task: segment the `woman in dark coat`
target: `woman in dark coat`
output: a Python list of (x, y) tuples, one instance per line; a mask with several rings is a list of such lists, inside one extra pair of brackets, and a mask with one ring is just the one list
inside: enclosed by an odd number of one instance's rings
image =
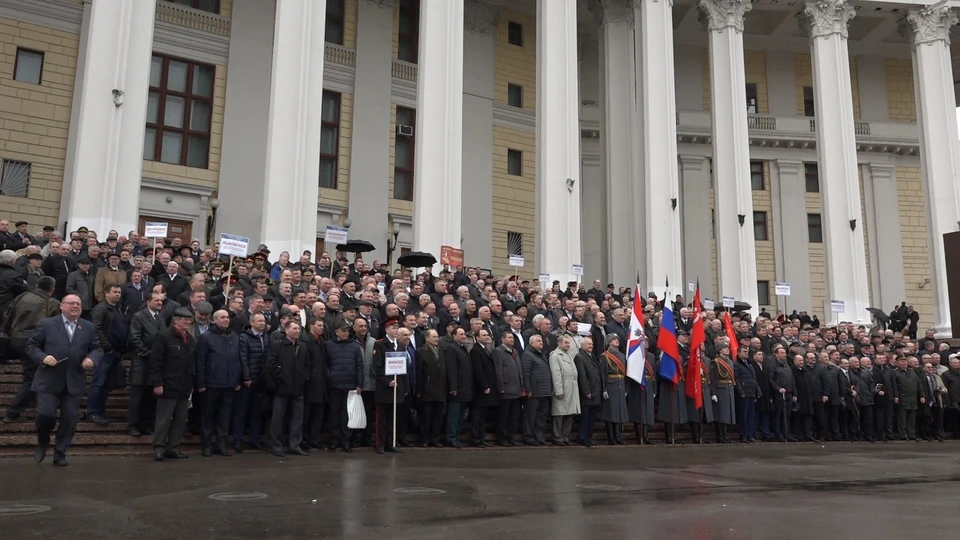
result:
[(627, 379), (627, 403), (629, 420), (633, 423), (638, 443), (651, 444), (649, 437), (649, 428), (653, 426), (655, 421), (655, 410), (656, 374), (657, 365), (655, 356), (649, 350), (646, 354), (644, 369), (644, 375), (645, 387), (630, 378)]
[(304, 336), (310, 359), (310, 375), (306, 389), (304, 417), (304, 433), (303, 440), (305, 444), (313, 448), (323, 448), (317, 441), (325, 416), (325, 410), (328, 398), (327, 393), (327, 361), (326, 350), (323, 342), (324, 338), (325, 324), (323, 318), (316, 318), (309, 323), (309, 333)]
[(735, 370), (734, 363), (730, 356), (730, 347), (725, 344), (719, 347), (717, 358), (710, 365), (710, 377), (713, 401), (714, 418), (716, 422), (717, 442), (722, 443), (731, 443), (727, 435), (727, 426), (736, 424), (736, 406), (734, 394), (735, 384)]

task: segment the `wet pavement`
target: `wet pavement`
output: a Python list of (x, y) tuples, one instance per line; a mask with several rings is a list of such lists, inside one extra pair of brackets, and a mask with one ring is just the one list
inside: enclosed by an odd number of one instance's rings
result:
[(668, 538), (723, 539), (956, 538), (960, 516), (960, 443), (839, 444), (825, 445), (774, 444), (717, 446), (447, 450), (412, 450), (404, 454), (380, 456), (365, 448), (351, 454), (321, 452), (308, 457), (277, 458), (261, 453), (154, 463), (149, 457), (72, 457), (68, 469), (53, 468), (49, 460), (38, 466), (29, 459), (0, 459), (0, 538), (291, 538), (328, 537), (359, 538), (529, 539)]

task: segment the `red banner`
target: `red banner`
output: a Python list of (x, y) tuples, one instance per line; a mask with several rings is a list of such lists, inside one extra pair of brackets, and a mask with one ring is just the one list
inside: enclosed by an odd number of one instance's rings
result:
[(455, 267), (463, 267), (464, 251), (461, 249), (457, 249), (450, 246), (441, 246), (440, 259), (440, 264)]

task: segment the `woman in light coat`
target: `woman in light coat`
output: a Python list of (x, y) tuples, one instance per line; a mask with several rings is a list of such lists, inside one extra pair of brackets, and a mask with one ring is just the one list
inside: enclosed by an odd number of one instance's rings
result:
[(570, 352), (571, 346), (571, 338), (567, 335), (562, 335), (557, 349), (550, 354), (549, 361), (554, 393), (552, 401), (553, 428), (555, 444), (563, 446), (570, 443), (569, 438), (573, 423), (573, 418), (581, 412), (580, 406), (577, 368), (573, 356)]

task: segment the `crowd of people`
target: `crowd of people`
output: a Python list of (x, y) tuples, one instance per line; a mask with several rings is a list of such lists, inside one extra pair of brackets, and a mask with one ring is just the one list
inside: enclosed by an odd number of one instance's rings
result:
[[(30, 224), (0, 222), (0, 353), (22, 363), (23, 385), (2, 421), (15, 423), (36, 402), (37, 462), (44, 461), (55, 426), (54, 465), (64, 465), (86, 395), (85, 421), (103, 425), (123, 420), (131, 437), (152, 437), (156, 461), (186, 458), (180, 443), (185, 432), (200, 433), (203, 457), (266, 449), (278, 456), (307, 455), (316, 448), (352, 452), (359, 445), (397, 454), (416, 440), (424, 446), (460, 448), (463, 434), (472, 446), (593, 445), (596, 422), (603, 421), (608, 445), (625, 444), (622, 428), (631, 426), (639, 443), (707, 442), (704, 430), (712, 423), (716, 442), (934, 440), (960, 436), (960, 358), (929, 332), (917, 341), (914, 311), (897, 308), (899, 327), (826, 326), (804, 313), (751, 316), (741, 311), (725, 319), (712, 309), (700, 312), (706, 336), (701, 360), (702, 408), (685, 392), (690, 335), (697, 312), (678, 295), (672, 302), (651, 293), (641, 300), (646, 350), (643, 383), (630, 377), (627, 353), (634, 291), (612, 285), (526, 281), (515, 276), (500, 279), (478, 268), (416, 274), (348, 255), (304, 252), (295, 261), (284, 251), (274, 263), (267, 245), (233, 264), (231, 274), (217, 248), (173, 239), (154, 244), (131, 230), (125, 237), (111, 230), (104, 239), (82, 226), (64, 239), (50, 226), (35, 238), (26, 232)], [(675, 310), (681, 376), (677, 382), (659, 377), (657, 340), (664, 307)], [(127, 418), (110, 418), (106, 402), (111, 391), (130, 386)], [(367, 426), (351, 430), (350, 399), (361, 399)], [(387, 358), (404, 359), (405, 375), (387, 375)], [(496, 433), (487, 438), (488, 417), (495, 416)]]

